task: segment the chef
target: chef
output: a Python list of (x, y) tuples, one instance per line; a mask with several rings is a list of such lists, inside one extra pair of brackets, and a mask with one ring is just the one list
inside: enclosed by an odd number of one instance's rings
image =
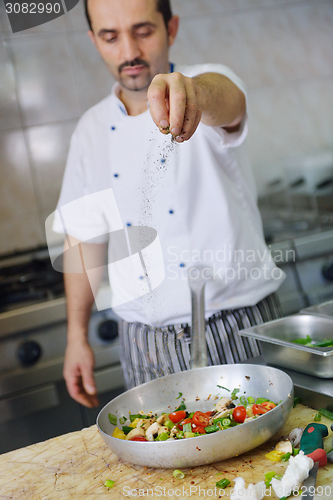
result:
[[(197, 264), (204, 265), (211, 278), (205, 286), (206, 335), (209, 364), (235, 363), (260, 353), (255, 342), (238, 336), (239, 329), (279, 317), (279, 309), (274, 294), (285, 277), (274, 263), (264, 241), (260, 215), (257, 207), (254, 180), (244, 146), (248, 129), (244, 83), (228, 68), (219, 64), (185, 66), (169, 63), (168, 52), (177, 34), (179, 19), (171, 11), (169, 0), (88, 0), (85, 6), (90, 29), (88, 34), (116, 82), (110, 95), (86, 112), (79, 121), (72, 137), (64, 179), (53, 229), (66, 234), (65, 250), (85, 243), (98, 255), (104, 253), (109, 240), (113, 244), (122, 231), (145, 227), (154, 231), (156, 246), (162, 256), (163, 275), (157, 286), (147, 286), (150, 277), (147, 267), (140, 273), (134, 264), (126, 274), (118, 262), (109, 262), (109, 276), (113, 298), (112, 306), (121, 319), (119, 326), (122, 365), (127, 389), (158, 377), (189, 368), (191, 304), (187, 273)], [(65, 358), (64, 375), (70, 395), (81, 404), (91, 407), (98, 404), (93, 372), (94, 356), (87, 339), (87, 328), (94, 297), (89, 272), (66, 272), (66, 255), (65, 251), (65, 284), (68, 314), (68, 340)]]

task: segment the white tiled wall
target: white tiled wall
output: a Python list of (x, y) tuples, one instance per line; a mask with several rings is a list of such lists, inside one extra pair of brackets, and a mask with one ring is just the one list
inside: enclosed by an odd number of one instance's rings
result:
[[(176, 43), (171, 49), (171, 60), (182, 63), (219, 62), (231, 66), (244, 81), (248, 89), (248, 104), (250, 123), (248, 146), (259, 189), (279, 171), (280, 160), (289, 155), (310, 153), (320, 148), (333, 149), (333, 0), (172, 0), (174, 12), (181, 16), (180, 30)], [(44, 220), (54, 210), (59, 193), (70, 137), (80, 114), (109, 93), (113, 81), (86, 34), (87, 29), (82, 0), (73, 10), (64, 16), (41, 26), (13, 35), (4, 10), (4, 3), (0, 4), (0, 255), (45, 244)]]

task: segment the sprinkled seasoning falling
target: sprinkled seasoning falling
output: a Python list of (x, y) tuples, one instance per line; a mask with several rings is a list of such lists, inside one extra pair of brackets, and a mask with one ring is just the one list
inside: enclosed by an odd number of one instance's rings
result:
[[(154, 137), (150, 138), (151, 144), (151, 148), (147, 155), (142, 172), (142, 182), (140, 186), (141, 194), (141, 203), (139, 221), (139, 225), (152, 227), (156, 228), (156, 224), (154, 221), (154, 214), (158, 201), (158, 192), (163, 184), (163, 180), (168, 170), (169, 161), (177, 146), (174, 136), (170, 134), (166, 135), (163, 144), (159, 146), (160, 152), (156, 153), (156, 133), (161, 133), (158, 131), (153, 131)], [(152, 323), (156, 324), (158, 316), (157, 313), (164, 304), (157, 304), (157, 296), (153, 293), (148, 293), (142, 297), (144, 305), (150, 311)], [(143, 235), (140, 242), (140, 248), (145, 248), (148, 244)], [(146, 269), (144, 269), (145, 273), (145, 279), (148, 279)], [(150, 289), (149, 279), (148, 284)]]

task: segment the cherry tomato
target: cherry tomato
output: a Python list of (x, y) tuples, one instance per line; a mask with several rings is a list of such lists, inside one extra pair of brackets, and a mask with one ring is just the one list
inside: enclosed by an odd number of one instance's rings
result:
[(170, 413), (168, 417), (171, 422), (176, 423), (177, 423), (186, 418), (186, 411), (179, 410), (181, 411), (176, 411), (172, 413)]
[(208, 411), (204, 413), (206, 414), (205, 415), (209, 417), (209, 419), (212, 413), (212, 411)]
[(238, 423), (243, 423), (246, 417), (247, 416), (245, 407), (243, 406), (236, 406), (238, 407), (234, 408), (232, 415), (234, 420)]
[(208, 416), (204, 413), (200, 411), (196, 411), (198, 412), (195, 412), (192, 418), (194, 424), (198, 426), (205, 427), (209, 425), (209, 416)]
[(192, 424), (192, 420), (191, 418), (187, 418), (182, 421), (178, 423), (178, 426), (180, 430), (183, 430), (183, 426), (184, 424), (188, 424), (188, 423)]
[(270, 410), (276, 407), (276, 405), (272, 402), (268, 401), (270, 402), (265, 402), (261, 403), (261, 406), (269, 411)]
[(148, 442), (148, 440), (143, 436), (134, 436), (134, 437), (129, 439), (129, 440), (134, 441), (139, 441)]
[(265, 408), (261, 405), (257, 404), (253, 404), (252, 407), (252, 409), (253, 415), (264, 414), (268, 412), (268, 409)]
[(192, 431), (197, 433), (204, 434), (206, 433), (205, 428), (192, 423)]

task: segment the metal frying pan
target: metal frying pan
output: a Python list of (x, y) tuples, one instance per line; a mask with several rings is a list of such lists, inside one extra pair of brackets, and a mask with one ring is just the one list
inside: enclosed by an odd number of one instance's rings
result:
[[(247, 364), (226, 365), (203, 367), (171, 375), (143, 384), (120, 395), (110, 402), (102, 409), (97, 418), (97, 426), (104, 442), (118, 457), (135, 464), (150, 467), (176, 468), (197, 466), (224, 460), (254, 449), (268, 440), (283, 427), (293, 406), (293, 384), (291, 378), (282, 371), (271, 367)], [(116, 415), (118, 419), (131, 413), (137, 413), (141, 410), (154, 413), (171, 412), (180, 405), (179, 393), (181, 393), (188, 411), (208, 411), (214, 409), (214, 396), (230, 396), (230, 392), (217, 386), (219, 385), (230, 390), (240, 388), (238, 395), (257, 397), (266, 397), (276, 402), (283, 401), (277, 407), (256, 419), (230, 429), (203, 436), (172, 441), (156, 442), (140, 442), (121, 440), (111, 436), (115, 426), (109, 422), (108, 413)]]

